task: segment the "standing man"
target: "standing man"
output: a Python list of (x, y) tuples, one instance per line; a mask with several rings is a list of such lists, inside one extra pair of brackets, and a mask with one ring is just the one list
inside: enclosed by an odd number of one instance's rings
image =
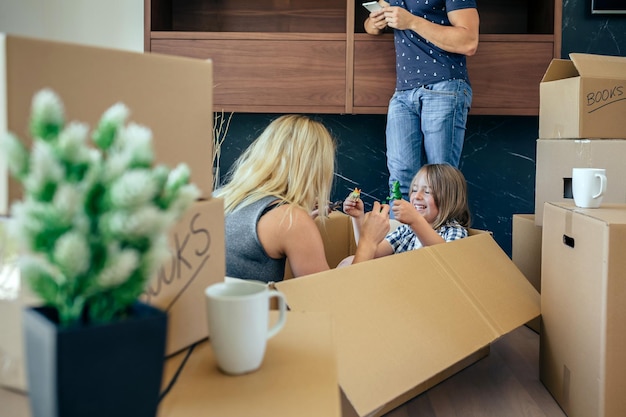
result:
[(475, 0), (390, 0), (389, 4), (381, 0), (382, 9), (370, 13), (364, 24), (366, 32), (373, 35), (381, 34), (386, 27), (393, 28), (396, 57), (396, 88), (388, 107), (386, 134), (386, 153), (390, 188), (395, 180), (400, 182), (402, 194), (407, 199), (412, 178), (424, 163), (448, 163), (458, 168), (463, 146), (467, 117), (473, 97), (466, 65), (466, 57), (476, 53), (479, 36), (479, 17)]

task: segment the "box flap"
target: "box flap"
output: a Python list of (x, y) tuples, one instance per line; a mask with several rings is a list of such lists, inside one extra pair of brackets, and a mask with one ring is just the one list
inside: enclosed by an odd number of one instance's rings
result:
[(560, 59), (553, 59), (549, 65), (547, 70), (542, 79), (541, 82), (546, 82), (575, 77), (580, 75), (572, 61), (568, 60)]
[(292, 310), (330, 312), (335, 318), (340, 386), (360, 416), (368, 415), (461, 361), (499, 337), (539, 315), (539, 295), (487, 232), (460, 240), (278, 283), (276, 287), (285, 294)]
[(581, 76), (612, 79), (626, 79), (626, 57), (610, 56), (589, 54), (577, 53), (571, 53), (569, 55), (573, 63)]

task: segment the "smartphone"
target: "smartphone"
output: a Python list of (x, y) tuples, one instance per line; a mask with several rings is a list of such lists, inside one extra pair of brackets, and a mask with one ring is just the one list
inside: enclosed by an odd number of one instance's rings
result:
[(376, 1), (370, 1), (368, 2), (362, 3), (363, 7), (364, 7), (370, 12), (371, 12), (382, 9), (383, 7)]

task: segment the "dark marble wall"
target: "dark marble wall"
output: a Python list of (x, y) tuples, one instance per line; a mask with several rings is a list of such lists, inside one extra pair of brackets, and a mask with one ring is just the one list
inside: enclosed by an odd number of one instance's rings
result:
[[(493, 231), (494, 236), (504, 250), (510, 253), (511, 243), (511, 221), (513, 213), (534, 213), (535, 144), (538, 128), (538, 119), (534, 117), (504, 117), (474, 116), (469, 118), (465, 144), (460, 167), (466, 177), (474, 227)], [(342, 200), (355, 186), (363, 189), (362, 197), (368, 208), (374, 200), (383, 200), (388, 194), (384, 136), (386, 119), (384, 115), (316, 115), (329, 129), (337, 140), (337, 156), (333, 200)], [(277, 114), (234, 114), (222, 149), (220, 166), (223, 172), (228, 169), (234, 160)]]
[[(512, 219), (514, 213), (534, 213), (534, 200), (536, 141), (538, 134), (538, 118), (519, 116), (469, 116), (466, 138), (460, 166), (469, 184), (469, 197), (473, 220), (473, 227), (492, 231), (496, 240), (507, 253), (511, 255)], [(363, 189), (363, 198), (367, 205), (388, 195), (384, 137), (385, 115), (316, 115), (326, 125), (337, 139), (338, 145), (336, 175), (333, 196), (333, 200), (342, 200), (353, 187), (357, 186)], [(590, 0), (563, 0), (563, 23), (562, 56), (566, 57), (569, 52), (579, 52), (612, 55), (626, 55), (626, 15), (590, 15)], [(277, 114), (234, 114), (227, 137), (222, 146), (221, 169), (226, 171), (238, 155)]]
[(591, 14), (591, 0), (563, 0), (562, 33), (562, 57), (567, 58), (570, 52), (620, 56), (626, 56), (626, 14)]

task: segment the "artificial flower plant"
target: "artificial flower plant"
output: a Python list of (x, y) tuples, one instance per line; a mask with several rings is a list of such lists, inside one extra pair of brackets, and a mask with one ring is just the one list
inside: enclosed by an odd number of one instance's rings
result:
[(167, 232), (199, 195), (197, 187), (189, 182), (190, 172), (184, 163), (171, 170), (164, 165), (153, 166), (152, 132), (147, 128), (134, 123), (126, 123), (130, 110), (122, 103), (115, 104), (103, 114), (89, 141), (89, 126), (75, 121), (65, 125), (64, 106), (56, 93), (48, 88), (35, 93), (32, 103), (30, 129), (33, 142), (30, 152), (11, 132), (3, 136), (1, 143), (6, 153), (11, 174), (23, 185), (23, 199), (12, 205), (12, 236), (18, 241), (23, 252), (20, 262), (21, 275), (44, 303), (58, 311), (60, 325), (82, 322), (107, 322), (122, 317), (143, 292), (147, 283), (169, 256)]

